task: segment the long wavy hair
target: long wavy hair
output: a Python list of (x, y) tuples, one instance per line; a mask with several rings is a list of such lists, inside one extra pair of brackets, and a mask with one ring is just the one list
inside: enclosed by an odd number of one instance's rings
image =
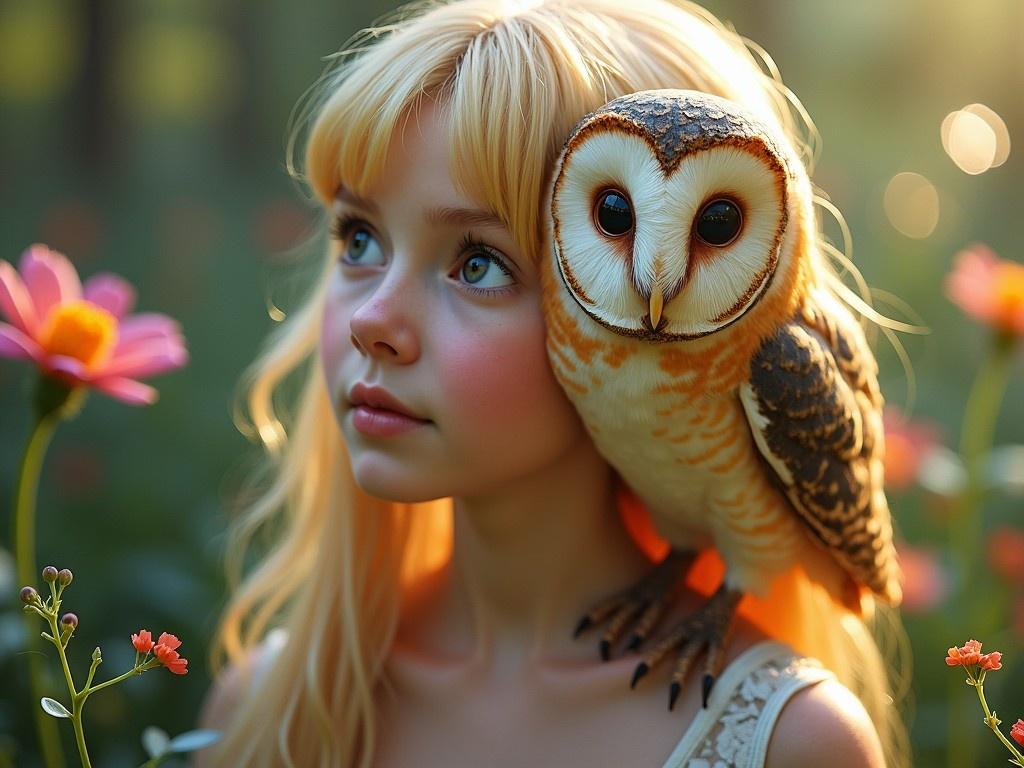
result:
[[(413, 3), (350, 39), (300, 104), (289, 145), (289, 168), (328, 212), (340, 182), (361, 195), (381, 169), (395, 135), (425, 97), (442, 101), (450, 112), (451, 176), (461, 192), (501, 216), (521, 250), (539, 263), (545, 256), (543, 203), (555, 159), (576, 120), (615, 97), (642, 89), (690, 87), (738, 101), (785, 137), (810, 176), (818, 149), (815, 128), (765, 52), (694, 3), (654, 0), (459, 0)], [(214, 760), (222, 766), (371, 766), (376, 748), (375, 694), (397, 625), (401, 599), (416, 581), (451, 557), (452, 499), (419, 504), (395, 503), (369, 496), (356, 485), (319, 362), (317, 333), (332, 262), (319, 247), (300, 303), (273, 332), (240, 381), (239, 406), (247, 411), (245, 428), (263, 445), (263, 458), (238, 495), (226, 561), (231, 595), (217, 628), (209, 662), (216, 673), (228, 661), (242, 669), (276, 627), (287, 633), (259, 685), (259, 695), (244, 696), (231, 715)], [(907, 676), (905, 641), (896, 612), (880, 609), (863, 617), (846, 612), (797, 567), (778, 579), (766, 598), (745, 600), (741, 611), (764, 631), (821, 660), (861, 699), (880, 734), (889, 766), (907, 766), (909, 749), (898, 705)], [(870, 316), (871, 309), (837, 278), (834, 262), (853, 268), (824, 235), (820, 218), (816, 221), (816, 259), (832, 292)], [(653, 559), (665, 551), (639, 502), (620, 488), (619, 506), (629, 532)], [(709, 594), (723, 574), (714, 553), (701, 557), (689, 582)], [(270, 543), (254, 565), (243, 567), (260, 532)], [(838, 214), (824, 196), (816, 193), (814, 204)], [(291, 162), (304, 146), (304, 163)]]

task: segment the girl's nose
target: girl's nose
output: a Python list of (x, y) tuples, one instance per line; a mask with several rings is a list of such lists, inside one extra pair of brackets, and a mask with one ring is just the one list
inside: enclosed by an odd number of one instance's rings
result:
[(408, 290), (402, 288), (400, 281), (392, 280), (390, 274), (366, 301), (357, 307), (350, 318), (351, 341), (355, 348), (365, 355), (396, 363), (410, 363), (419, 357), (419, 344), (414, 325), (414, 319), (408, 298)]

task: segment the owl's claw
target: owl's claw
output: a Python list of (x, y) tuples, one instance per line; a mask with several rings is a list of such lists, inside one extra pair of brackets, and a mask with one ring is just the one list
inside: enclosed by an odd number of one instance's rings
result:
[(629, 625), (633, 624), (633, 633), (626, 650), (636, 650), (668, 607), (673, 587), (695, 558), (695, 553), (672, 550), (644, 579), (629, 589), (607, 598), (595, 605), (580, 619), (573, 633), (574, 638), (596, 624), (608, 622), (608, 626), (600, 642), (599, 647), (601, 658), (606, 661), (612, 657), (612, 649), (625, 632)]
[(724, 651), (730, 636), (736, 609), (744, 593), (727, 587), (723, 584), (698, 612), (681, 623), (650, 650), (634, 671), (631, 688), (673, 649), (680, 647), (670, 687), (669, 709), (672, 710), (681, 691), (683, 681), (700, 652), (707, 648), (702, 681), (702, 705), (705, 709), (713, 686), (724, 664)]

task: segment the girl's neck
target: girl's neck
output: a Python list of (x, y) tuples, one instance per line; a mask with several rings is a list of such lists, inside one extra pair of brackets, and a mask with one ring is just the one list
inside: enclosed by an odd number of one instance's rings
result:
[(649, 571), (651, 564), (626, 531), (617, 512), (613, 472), (588, 439), (537, 474), (484, 497), (454, 499), (454, 539), (452, 560), (433, 578), (424, 600), (412, 599), (406, 607), (417, 614), (403, 616), (403, 624), (417, 626), (418, 642), (435, 653), (470, 664), (484, 674), (522, 670), (525, 666), (552, 661), (594, 659), (596, 643), (574, 640), (571, 633), (577, 621), (592, 604), (613, 591), (628, 587)]

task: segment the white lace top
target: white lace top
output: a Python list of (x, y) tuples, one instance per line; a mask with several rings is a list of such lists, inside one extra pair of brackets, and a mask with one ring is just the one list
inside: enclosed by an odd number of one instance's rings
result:
[(763, 768), (769, 740), (779, 713), (792, 695), (803, 688), (834, 676), (815, 659), (799, 656), (787, 645), (774, 641), (766, 641), (753, 646), (736, 658), (724, 671), (713, 687), (706, 709), (701, 709), (662, 768)]

